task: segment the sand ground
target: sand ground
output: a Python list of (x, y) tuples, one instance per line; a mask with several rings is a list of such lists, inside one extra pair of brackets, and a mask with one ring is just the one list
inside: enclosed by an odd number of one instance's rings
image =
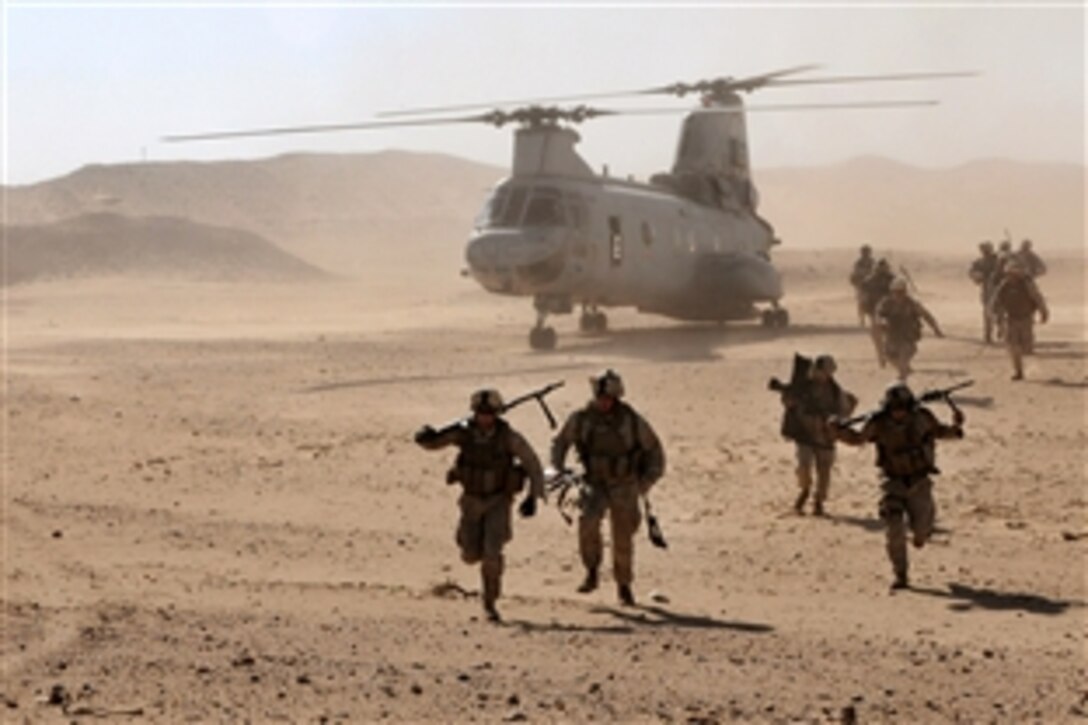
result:
[[(3, 721), (104, 719), (168, 721), (560, 720), (771, 721), (1067, 721), (1088, 716), (1085, 668), (1086, 356), (1083, 260), (1071, 254), (1042, 281), (1054, 311), (1023, 384), (1011, 384), (1004, 351), (977, 343), (977, 306), (960, 259), (919, 262), (912, 268), (924, 301), (946, 326), (947, 339), (924, 338), (913, 383), (923, 388), (973, 378), (977, 384), (962, 397), (969, 435), (939, 448), (939, 532), (929, 547), (912, 553), (914, 590), (890, 595), (871, 450), (841, 449), (827, 519), (793, 516), (793, 450), (778, 434), (779, 400), (765, 389), (769, 375), (786, 376), (792, 352), (835, 354), (843, 385), (874, 405), (891, 374), (877, 367), (842, 280), (849, 255), (799, 252), (784, 256), (793, 328), (688, 325), (618, 310), (606, 337), (580, 337), (571, 318), (560, 319), (561, 349), (544, 355), (527, 350), (528, 302), (489, 297), (461, 279), (412, 286), (396, 275), (318, 284), (235, 285), (98, 280), (15, 287), (7, 293), (4, 433)], [(619, 608), (610, 578), (594, 595), (573, 592), (581, 574), (574, 534), (551, 506), (515, 526), (499, 627), (479, 617), (477, 571), (460, 563), (452, 539), (456, 493), (441, 481), (451, 454), (426, 454), (410, 442), (416, 427), (462, 415), (471, 389), (492, 383), (508, 395), (555, 380), (568, 381), (551, 402), (561, 416), (585, 401), (587, 375), (609, 365), (624, 374), (631, 402), (651, 420), (666, 444), (670, 470), (652, 496), (671, 548), (654, 550), (639, 532), (635, 609)], [(544, 418), (527, 405), (509, 417), (542, 452), (551, 436)]]

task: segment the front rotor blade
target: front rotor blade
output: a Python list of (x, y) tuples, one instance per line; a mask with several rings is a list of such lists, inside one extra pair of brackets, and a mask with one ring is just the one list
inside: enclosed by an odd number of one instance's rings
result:
[(376, 129), (403, 126), (415, 126), (469, 123), (493, 123), (491, 113), (471, 116), (400, 121), (368, 122), (341, 124), (331, 124), (240, 130), (218, 131), (166, 136), (160, 139), (165, 142), (182, 142), (268, 136), (301, 134)]
[(548, 103), (606, 98), (616, 98), (649, 93), (654, 91), (614, 91), (616, 92), (596, 93), (572, 94), (562, 96), (540, 97), (529, 99), (516, 99), (444, 106), (417, 108), (378, 112), (377, 117), (383, 118), (441, 113), (506, 106), (521, 106)]

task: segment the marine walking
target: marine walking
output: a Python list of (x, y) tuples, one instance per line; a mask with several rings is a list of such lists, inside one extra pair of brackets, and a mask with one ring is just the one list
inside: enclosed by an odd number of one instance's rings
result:
[(664, 473), (666, 463), (664, 450), (656, 433), (647, 421), (626, 401), (623, 380), (612, 369), (590, 379), (592, 397), (585, 407), (571, 414), (553, 441), (550, 460), (556, 470), (564, 470), (568, 452), (573, 446), (585, 471), (585, 485), (579, 500), (578, 546), (585, 573), (578, 591), (586, 594), (598, 588), (603, 555), (602, 522), (607, 513), (610, 522), (613, 572), (619, 601), (628, 607), (636, 604), (632, 588), (634, 577), (634, 537), (642, 518), (640, 502)]

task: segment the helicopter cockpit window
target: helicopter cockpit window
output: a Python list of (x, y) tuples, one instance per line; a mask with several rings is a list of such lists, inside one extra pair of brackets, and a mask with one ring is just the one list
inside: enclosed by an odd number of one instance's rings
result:
[(561, 193), (556, 189), (548, 187), (537, 187), (533, 191), (527, 205), (524, 221), (525, 226), (560, 226), (566, 223)]
[(475, 221), (475, 227), (479, 229), (498, 225), (501, 218), (504, 206), (507, 200), (509, 189), (508, 187), (500, 187), (495, 189), (486, 201), (483, 208)]
[(510, 190), (507, 203), (496, 223), (498, 226), (509, 227), (517, 226), (520, 224), (528, 190), (524, 187), (515, 187)]

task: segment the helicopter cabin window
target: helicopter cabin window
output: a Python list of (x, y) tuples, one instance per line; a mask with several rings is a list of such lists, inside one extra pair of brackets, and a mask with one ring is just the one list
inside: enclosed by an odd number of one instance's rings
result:
[(641, 224), (641, 234), (644, 245), (648, 247), (652, 245), (654, 240), (653, 235), (653, 230), (649, 222), (643, 221)]
[(525, 226), (561, 226), (565, 224), (565, 217), (561, 195), (558, 189), (547, 187), (536, 187), (533, 191), (527, 205), (524, 220)]
[(565, 200), (570, 222), (575, 228), (584, 228), (588, 214), (585, 201), (580, 195), (572, 193), (566, 193)]
[(621, 219), (617, 216), (609, 216), (609, 257), (612, 266), (618, 266), (622, 263), (623, 257), (623, 242), (621, 224)]

